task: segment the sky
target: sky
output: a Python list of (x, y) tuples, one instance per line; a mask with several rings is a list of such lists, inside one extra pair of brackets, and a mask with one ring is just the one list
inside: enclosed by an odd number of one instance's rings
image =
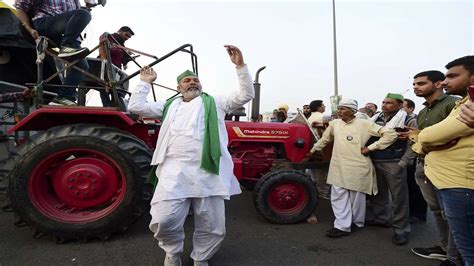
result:
[[(259, 0), (228, 1), (130, 0), (109, 0), (104, 8), (100, 6), (93, 9), (91, 22), (85, 31), (87, 36), (82, 45), (93, 49), (103, 32), (114, 32), (124, 25), (130, 26), (136, 35), (125, 43), (128, 47), (161, 57), (183, 44), (192, 44), (198, 59), (199, 75), (204, 91), (214, 95), (224, 95), (239, 88), (233, 65), (222, 45), (233, 44), (240, 48), (253, 77), (260, 67), (267, 66), (260, 74), (261, 92), (261, 112), (270, 112), (282, 103), (288, 104), (292, 112), (313, 100), (321, 99), (329, 106), (329, 97), (334, 94), (332, 0), (281, 1)], [(405, 97), (415, 101), (418, 112), (423, 99), (416, 97), (412, 91), (413, 76), (418, 72), (434, 69), (445, 72), (444, 66), (450, 61), (462, 56), (474, 54), (474, 0), (419, 1), (374, 1), (336, 0), (336, 24), (339, 95), (357, 100), (362, 107), (366, 102), (374, 102), (380, 105), (387, 92), (403, 93)], [(157, 83), (175, 88), (177, 75), (191, 67), (189, 56), (182, 54), (166, 60), (155, 67), (158, 74)], [(167, 99), (173, 93), (164, 89), (157, 89), (158, 98)], [(94, 91), (89, 104), (99, 104), (98, 93)], [(140, 64), (148, 64), (154, 60), (142, 56), (138, 59)], [(138, 69), (130, 63), (129, 73)], [(131, 83), (132, 89), (138, 81), (136, 77)], [(9, 5), (14, 0), (5, 0)]]

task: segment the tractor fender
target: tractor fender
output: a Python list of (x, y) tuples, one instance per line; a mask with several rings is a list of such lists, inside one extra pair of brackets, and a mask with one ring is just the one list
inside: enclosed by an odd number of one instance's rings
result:
[(150, 148), (154, 148), (155, 144), (152, 136), (148, 133), (149, 127), (148, 125), (134, 120), (125, 113), (120, 111), (116, 108), (110, 107), (84, 107), (76, 106), (72, 107), (68, 106), (42, 106), (31, 113), (14, 126), (8, 130), (8, 135), (18, 131), (44, 131), (57, 126), (77, 124), (92, 124), (101, 125), (118, 129), (129, 132), (145, 142)]

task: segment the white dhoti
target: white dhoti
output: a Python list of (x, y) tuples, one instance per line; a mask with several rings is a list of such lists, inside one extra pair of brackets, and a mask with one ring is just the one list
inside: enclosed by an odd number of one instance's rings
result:
[(195, 228), (193, 239), (193, 250), (190, 257), (195, 261), (208, 261), (217, 251), (226, 234), (225, 223), (225, 209), (223, 197), (217, 196), (211, 196), (213, 197), (199, 198), (175, 199), (156, 202), (151, 204), (150, 213), (152, 217), (149, 227), (154, 234), (154, 236), (159, 242), (159, 246), (168, 254), (180, 254), (183, 250), (185, 234), (183, 226), (189, 211), (190, 206), (192, 202), (194, 214)]
[(351, 232), (351, 224), (353, 223), (359, 227), (364, 227), (366, 208), (366, 195), (365, 193), (349, 190), (333, 185), (332, 184), (331, 193), (331, 203), (334, 215), (335, 215), (334, 228), (347, 232)]

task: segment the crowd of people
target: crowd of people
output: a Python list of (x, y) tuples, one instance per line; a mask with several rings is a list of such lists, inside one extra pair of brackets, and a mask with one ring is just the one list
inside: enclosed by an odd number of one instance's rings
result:
[[(474, 56), (466, 56), (448, 63), (446, 75), (436, 70), (423, 71), (413, 76), (413, 90), (415, 95), (424, 99), (424, 108), (415, 114), (415, 102), (396, 93), (388, 93), (381, 103), (381, 112), (376, 103), (370, 102), (359, 108), (358, 101), (351, 99), (342, 99), (338, 105), (336, 116), (324, 116), (325, 108), (323, 100), (315, 100), (303, 106), (303, 114), (320, 139), (315, 143), (310, 156), (330, 143), (334, 145), (329, 169), (323, 167), (306, 171), (315, 180), (319, 196), (330, 200), (335, 218), (334, 227), (327, 231), (328, 237), (339, 237), (348, 235), (353, 231), (365, 226), (376, 226), (393, 229), (392, 243), (403, 246), (409, 242), (410, 224), (426, 222), (428, 209), (434, 214), (440, 243), (431, 247), (414, 247), (412, 252), (422, 257), (443, 260), (442, 265), (456, 265), (463, 261), (467, 265), (474, 265), (474, 218), (473, 214), (474, 194), (474, 135), (472, 118), (474, 104), (468, 93), (468, 86), (474, 86)], [(288, 105), (282, 104), (274, 111), (271, 122), (288, 122)], [(307, 222), (314, 221), (311, 216)]]
[[(365, 226), (376, 226), (393, 229), (392, 243), (403, 246), (409, 242), (410, 224), (426, 222), (428, 208), (433, 213), (440, 241), (430, 247), (413, 247), (412, 252), (422, 257), (442, 260), (441, 265), (474, 265), (474, 127), (472, 119), (474, 104), (468, 93), (468, 87), (474, 86), (474, 56), (466, 56), (448, 63), (446, 75), (436, 70), (423, 71), (413, 76), (413, 90), (416, 96), (424, 98), (424, 108), (415, 114), (415, 103), (399, 94), (389, 92), (381, 103), (381, 112), (376, 103), (368, 103), (360, 109), (357, 101), (352, 99), (342, 99), (337, 106), (337, 118), (329, 122), (323, 120), (324, 105), (320, 99), (303, 106), (304, 114), (308, 121), (321, 137), (314, 145), (309, 156), (321, 150), (330, 143), (334, 144), (327, 178), (324, 172), (312, 173), (321, 197), (330, 199), (335, 219), (333, 228), (327, 231), (327, 237), (343, 237)], [(330, 185), (330, 194), (323, 185)]]
[[(341, 237), (368, 225), (393, 229), (392, 243), (396, 245), (408, 244), (412, 224), (426, 224), (428, 209), (433, 213), (440, 242), (430, 247), (413, 247), (412, 252), (422, 257), (442, 260), (441, 265), (474, 265), (474, 132), (472, 118), (474, 103), (474, 56), (466, 56), (448, 63), (446, 75), (436, 69), (417, 73), (413, 78), (413, 90), (415, 95), (424, 99), (423, 108), (416, 115), (414, 101), (396, 93), (388, 93), (381, 103), (381, 112), (376, 103), (370, 102), (359, 108), (358, 101), (351, 99), (343, 99), (338, 103), (336, 116), (324, 116), (325, 108), (323, 100), (315, 100), (303, 106), (303, 114), (319, 138), (307, 158), (332, 143), (333, 147), (329, 169), (323, 167), (306, 170), (316, 183), (319, 197), (330, 199), (335, 219), (333, 228), (327, 231), (327, 237)], [(274, 112), (270, 122), (292, 122), (288, 117), (288, 105), (282, 103)], [(468, 86), (473, 86), (471, 99), (468, 93)]]

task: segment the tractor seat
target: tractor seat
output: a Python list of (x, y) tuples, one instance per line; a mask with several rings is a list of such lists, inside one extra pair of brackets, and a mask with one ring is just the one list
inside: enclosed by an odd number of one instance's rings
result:
[(245, 109), (244, 107), (239, 107), (241, 108), (238, 108), (230, 112), (229, 115), (235, 116), (238, 117), (242, 116), (246, 116)]
[(245, 109), (244, 107), (241, 107), (234, 110), (227, 114), (226, 115), (226, 120), (232, 120), (233, 117), (234, 119), (234, 121), (239, 121), (241, 116), (246, 116)]

